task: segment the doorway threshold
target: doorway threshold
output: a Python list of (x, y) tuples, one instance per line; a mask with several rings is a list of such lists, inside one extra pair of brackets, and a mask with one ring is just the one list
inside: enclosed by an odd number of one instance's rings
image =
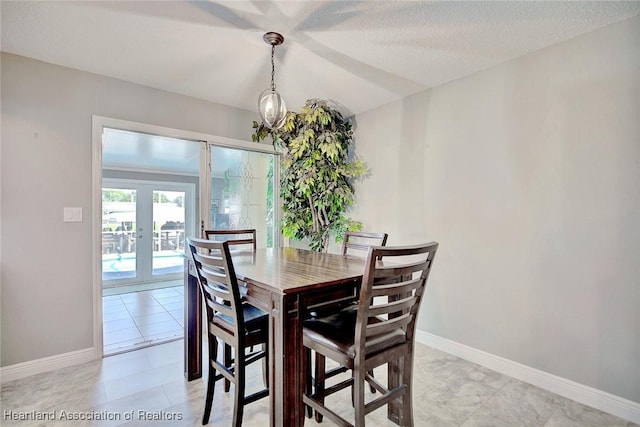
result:
[(119, 295), (129, 293), (137, 292), (181, 286), (184, 284), (183, 279), (179, 279), (167, 281), (138, 284), (126, 285), (104, 288), (103, 289), (103, 297), (115, 295)]
[(183, 340), (183, 336), (177, 336), (177, 337), (166, 339), (154, 341), (148, 341), (140, 343), (135, 345), (125, 346), (117, 349), (113, 349), (108, 352), (103, 354), (103, 357), (108, 357), (130, 352), (140, 350), (147, 348), (180, 340)]

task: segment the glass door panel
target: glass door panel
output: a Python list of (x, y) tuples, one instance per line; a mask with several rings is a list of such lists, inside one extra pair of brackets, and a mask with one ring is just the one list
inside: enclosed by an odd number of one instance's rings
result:
[(154, 231), (152, 265), (152, 272), (154, 276), (159, 275), (181, 273), (184, 268), (185, 234), (185, 192), (180, 191), (153, 190), (153, 225)]
[(274, 155), (270, 154), (216, 146), (211, 146), (210, 221), (212, 229), (239, 229), (256, 228), (257, 247), (274, 247), (276, 241), (274, 233), (274, 206), (275, 202), (274, 185)]
[(136, 232), (136, 222), (138, 190), (129, 188), (103, 188), (102, 193), (102, 274), (103, 280), (131, 280), (136, 278), (137, 273)]

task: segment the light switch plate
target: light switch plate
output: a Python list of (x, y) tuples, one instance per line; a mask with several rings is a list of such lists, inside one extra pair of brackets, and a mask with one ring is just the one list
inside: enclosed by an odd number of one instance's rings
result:
[(82, 208), (80, 207), (64, 207), (63, 220), (65, 222), (82, 222)]

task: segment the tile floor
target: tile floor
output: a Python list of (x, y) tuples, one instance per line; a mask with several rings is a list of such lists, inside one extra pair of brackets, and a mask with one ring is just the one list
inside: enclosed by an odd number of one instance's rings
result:
[(183, 334), (184, 314), (184, 307), (183, 286), (179, 286), (141, 291), (103, 297), (103, 326), (104, 354), (108, 355), (182, 338)]
[[(38, 426), (200, 426), (204, 403), (205, 389), (204, 379), (186, 382), (183, 376), (182, 339), (173, 342), (108, 357), (101, 360), (37, 375), (3, 384), (0, 395), (1, 425)], [(416, 426), (507, 427), (515, 426), (576, 427), (630, 427), (634, 424), (423, 345), (416, 344), (414, 382), (414, 417)], [(214, 397), (213, 410), (209, 426), (231, 426), (233, 387), (230, 393), (224, 393), (219, 381)], [(246, 406), (243, 425), (249, 427), (268, 426), (268, 401), (263, 399)], [(331, 397), (332, 404), (341, 415), (350, 412), (349, 390), (345, 390)], [(386, 410), (380, 409), (367, 416), (367, 427), (395, 426), (385, 418)], [(27, 413), (49, 413), (52, 421), (18, 421), (10, 419), (10, 414)], [(253, 364), (248, 373), (248, 392), (261, 385), (260, 364)], [(88, 414), (113, 420), (73, 421), (61, 418)], [(306, 420), (305, 426), (332, 426), (328, 420), (319, 425), (313, 420)], [(376, 370), (376, 377), (384, 381), (385, 370)]]

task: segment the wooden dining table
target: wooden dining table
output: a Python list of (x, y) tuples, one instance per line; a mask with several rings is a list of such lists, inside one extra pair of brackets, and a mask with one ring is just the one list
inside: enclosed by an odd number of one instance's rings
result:
[[(287, 247), (283, 248), (259, 249), (256, 253), (246, 252), (232, 254), (236, 275), (246, 288), (246, 301), (269, 314), (270, 344), (269, 348), (270, 426), (301, 426), (304, 420), (302, 397), (304, 392), (305, 376), (302, 365), (302, 322), (314, 305), (355, 294), (363, 275), (364, 259), (353, 256), (315, 252)], [(192, 261), (188, 260), (186, 269), (185, 316), (185, 376), (189, 381), (202, 376), (202, 312), (201, 301)]]

